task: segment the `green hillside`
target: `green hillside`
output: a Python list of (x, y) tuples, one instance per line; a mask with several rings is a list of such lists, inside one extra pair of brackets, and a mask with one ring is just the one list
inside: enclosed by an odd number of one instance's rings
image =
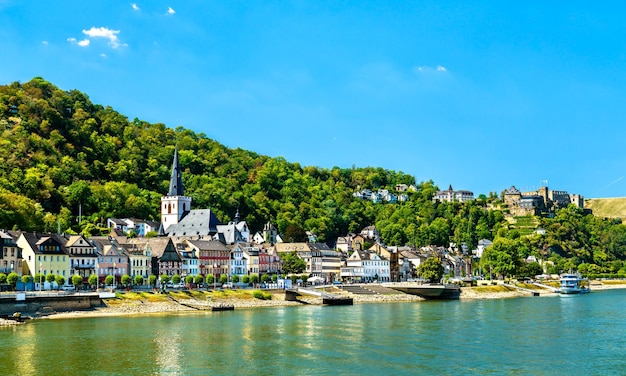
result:
[[(334, 242), (338, 236), (375, 224), (388, 244), (432, 244), (447, 245), (452, 238), (475, 245), (478, 236), (489, 236), (489, 229), (501, 223), (501, 217), (478, 208), (436, 205), (431, 200), (437, 188), (432, 181), (416, 183), (413, 176), (377, 167), (324, 169), (261, 155), (250, 151), (228, 148), (202, 134), (180, 127), (173, 129), (159, 123), (151, 124), (139, 119), (130, 120), (110, 107), (92, 103), (87, 95), (77, 90), (63, 91), (40, 77), (27, 82), (0, 86), (0, 228), (98, 233), (108, 217), (131, 217), (160, 220), (160, 197), (167, 192), (174, 149), (178, 148), (186, 195), (193, 197), (192, 208), (210, 208), (225, 223), (238, 211), (253, 231), (260, 231), (269, 220), (276, 225), (281, 234), (302, 234), (307, 230), (315, 233), (320, 241)], [(352, 194), (361, 188), (393, 190), (397, 184), (416, 185), (417, 191), (408, 192), (411, 201), (401, 204), (378, 204), (354, 198)], [(462, 223), (462, 231), (456, 229), (469, 213), (474, 213), (470, 224)], [(77, 223), (78, 207), (82, 208), (83, 222)]]
[(592, 210), (594, 215), (599, 217), (606, 218), (619, 218), (626, 219), (626, 197), (619, 197), (617, 198), (599, 198), (589, 199), (585, 200), (585, 208)]
[[(374, 225), (380, 233), (382, 242), (388, 246), (431, 246), (448, 247), (451, 243), (467, 245), (468, 250), (474, 249), (480, 239), (494, 240), (481, 259), (482, 268), (502, 276), (534, 274), (538, 265), (529, 268), (523, 260), (530, 255), (551, 260), (549, 274), (580, 267), (591, 273), (626, 273), (626, 225), (589, 215), (574, 207), (558, 210), (553, 218), (517, 218), (510, 224), (506, 221), (497, 196), (484, 197), (465, 203), (443, 203), (432, 199), (438, 188), (433, 181), (416, 182), (413, 176), (379, 167), (321, 168), (269, 157), (245, 150), (228, 148), (202, 134), (180, 127), (170, 128), (160, 123), (153, 124), (137, 119), (130, 120), (110, 107), (92, 103), (87, 95), (77, 90), (63, 91), (40, 77), (27, 82), (0, 86), (0, 228), (42, 231), (82, 232), (88, 236), (106, 231), (103, 225), (110, 216), (160, 220), (160, 199), (167, 191), (174, 149), (178, 149), (185, 192), (193, 200), (192, 208), (209, 208), (225, 223), (238, 211), (254, 233), (270, 220), (287, 241), (305, 241), (305, 230), (317, 234), (318, 240), (333, 245), (337, 237)], [(364, 189), (393, 191), (397, 184), (415, 185), (415, 190), (408, 191), (409, 201), (390, 204), (355, 198), (352, 193)], [(606, 204), (615, 213), (625, 212), (614, 202)], [(544, 236), (533, 233), (535, 227), (545, 228)], [(83, 221), (76, 220), (81, 207)], [(591, 207), (601, 216), (602, 210)]]

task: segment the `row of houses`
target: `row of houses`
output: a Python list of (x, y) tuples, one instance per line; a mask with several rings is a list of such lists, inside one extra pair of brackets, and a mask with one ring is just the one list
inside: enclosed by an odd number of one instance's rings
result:
[(172, 237), (130, 238), (114, 232), (106, 237), (86, 237), (82, 235), (71, 235), (0, 230), (1, 247), (0, 254), (0, 272), (34, 276), (38, 274), (61, 276), (69, 282), (71, 276), (80, 275), (86, 283), (90, 275), (96, 274), (102, 282), (106, 276), (113, 275), (118, 281), (124, 274), (133, 277), (140, 275), (146, 279), (151, 275), (206, 276), (210, 274), (219, 277), (226, 274), (230, 280), (234, 276), (273, 274), (282, 274), (282, 257), (287, 253), (293, 252), (306, 263), (305, 274), (320, 277), (329, 282), (342, 279), (391, 281), (390, 259), (373, 250), (355, 250), (351, 252), (343, 252), (331, 249), (324, 243), (277, 243), (273, 245), (238, 242), (227, 244), (220, 240), (176, 239)]
[(375, 203), (381, 203), (385, 202), (390, 203), (404, 202), (409, 200), (409, 196), (405, 193), (395, 194), (386, 189), (380, 189), (375, 192), (369, 189), (364, 189), (353, 193), (353, 197), (365, 200), (370, 200)]

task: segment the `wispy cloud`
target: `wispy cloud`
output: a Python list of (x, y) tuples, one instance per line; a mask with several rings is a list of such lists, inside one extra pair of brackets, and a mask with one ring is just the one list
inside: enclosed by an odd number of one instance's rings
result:
[(81, 47), (85, 47), (89, 46), (90, 42), (90, 40), (89, 39), (85, 39), (78, 41), (76, 38), (70, 37), (71, 38), (67, 38), (67, 42), (77, 45)]
[(620, 177), (616, 179), (606, 186), (604, 187), (605, 189), (610, 187), (615, 184), (624, 179), (624, 176)]
[(168, 6), (168, 11), (167, 9), (166, 15), (172, 15), (176, 13), (176, 12), (173, 8), (169, 7)]
[(140, 11), (140, 7), (135, 3), (132, 3), (131, 6), (134, 11)]
[(429, 72), (447, 72), (447, 68), (441, 65), (437, 65), (436, 67), (423, 66), (419, 66), (414, 68), (414, 71), (419, 73), (422, 72), (424, 73)]
[(97, 27), (93, 27), (88, 30), (82, 30), (82, 33), (92, 38), (103, 38), (108, 40), (108, 44), (115, 50), (121, 46), (126, 46), (126, 44), (122, 44), (117, 37), (121, 30), (114, 30), (103, 27), (95, 28)]
[(46, 40), (43, 40), (42, 43), (43, 45), (47, 45), (50, 43)]

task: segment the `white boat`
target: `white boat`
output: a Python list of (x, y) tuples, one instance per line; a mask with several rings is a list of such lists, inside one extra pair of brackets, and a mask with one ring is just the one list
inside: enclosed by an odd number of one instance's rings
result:
[(585, 278), (582, 278), (580, 274), (569, 273), (561, 275), (559, 293), (568, 295), (571, 294), (577, 294), (586, 293), (590, 292), (589, 280)]

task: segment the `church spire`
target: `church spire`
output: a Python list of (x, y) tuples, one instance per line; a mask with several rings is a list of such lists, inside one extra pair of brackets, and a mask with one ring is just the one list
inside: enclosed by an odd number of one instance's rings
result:
[(172, 167), (168, 196), (184, 196), (184, 191), (182, 181), (182, 175), (178, 158), (178, 153), (176, 148), (175, 151)]

